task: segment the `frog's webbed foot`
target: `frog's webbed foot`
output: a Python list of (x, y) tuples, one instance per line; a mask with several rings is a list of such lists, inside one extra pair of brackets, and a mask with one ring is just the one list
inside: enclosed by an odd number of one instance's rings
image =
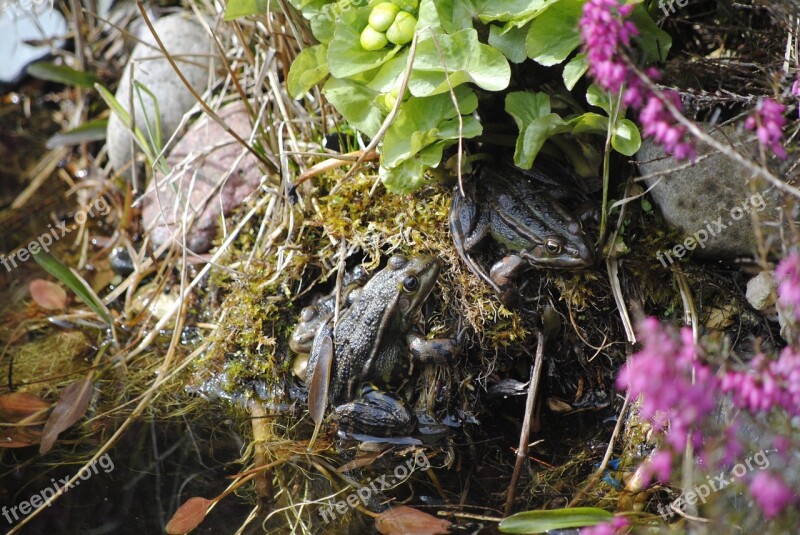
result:
[(415, 430), (417, 423), (416, 417), (404, 400), (393, 394), (382, 391), (371, 385), (367, 385), (361, 388), (361, 396), (354, 401), (336, 407), (334, 411), (334, 419), (338, 421), (339, 429), (349, 434), (367, 435), (377, 437), (410, 435)]
[(490, 272), (490, 276), (500, 300), (507, 305), (514, 304), (518, 299), (519, 292), (515, 282), (516, 276), (519, 271), (528, 265), (524, 258), (520, 255), (513, 254), (505, 257), (496, 262), (492, 267)]

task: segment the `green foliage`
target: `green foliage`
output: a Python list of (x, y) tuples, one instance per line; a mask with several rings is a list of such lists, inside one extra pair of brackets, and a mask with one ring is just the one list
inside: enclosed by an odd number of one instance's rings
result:
[[(291, 4), (303, 14), (320, 44), (303, 51), (292, 64), (288, 78), (288, 90), (297, 99), (321, 82), (325, 96), (353, 127), (374, 138), (398, 101), (398, 112), (381, 145), (380, 177), (388, 189), (399, 194), (411, 191), (425, 183), (425, 170), (439, 166), (443, 151), (461, 138), (472, 138), (482, 133), (481, 125), (470, 115), (477, 107), (475, 88), (489, 92), (505, 91), (511, 80), (510, 64), (531, 59), (544, 67), (560, 68), (566, 90), (572, 90), (587, 71), (586, 59), (580, 51), (579, 19), (586, 0), (421, 0), (336, 0), (291, 0)], [(599, 97), (591, 89), (589, 103), (604, 110), (606, 115), (576, 109), (571, 116), (551, 111), (549, 94), (516, 92), (506, 95), (506, 110), (519, 127), (514, 163), (529, 169), (541, 148), (552, 136), (611, 135), (611, 146), (628, 157), (637, 151), (640, 144), (640, 132), (606, 96)], [(642, 6), (636, 6), (632, 18), (641, 32), (635, 41), (647, 61), (665, 58), (671, 44), (670, 37), (656, 26)], [(399, 94), (409, 60), (409, 44), (415, 31), (417, 44), (405, 94)], [(572, 161), (586, 173), (592, 173), (590, 164)], [(573, 149), (566, 154), (571, 159), (582, 151)], [(556, 146), (565, 147), (563, 140), (553, 140)]]
[(528, 511), (513, 515), (503, 520), (499, 525), (499, 529), (502, 533), (523, 534), (533, 534), (544, 533), (550, 530), (554, 530), (592, 526), (610, 521), (615, 517), (612, 513), (598, 508), (588, 507), (576, 507), (557, 510)]

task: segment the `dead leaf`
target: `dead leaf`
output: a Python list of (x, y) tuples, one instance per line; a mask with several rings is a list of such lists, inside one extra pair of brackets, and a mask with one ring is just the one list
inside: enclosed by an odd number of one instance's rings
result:
[(209, 508), (215, 501), (200, 497), (192, 497), (179, 507), (175, 512), (166, 527), (166, 533), (170, 535), (179, 535), (190, 532), (198, 526), (205, 518)]
[(60, 286), (53, 282), (41, 279), (34, 279), (29, 285), (29, 290), (32, 297), (38, 306), (47, 310), (59, 310), (65, 308), (67, 299), (67, 292)]
[(335, 471), (338, 473), (343, 473), (363, 467), (372, 464), (374, 461), (385, 453), (384, 451), (376, 451), (378, 452), (373, 452), (362, 455), (351, 461), (339, 467)]
[(34, 428), (14, 427), (8, 428), (0, 428), (0, 448), (18, 448), (32, 446), (38, 444), (41, 439), (41, 430)]
[(0, 395), (0, 420), (7, 422), (15, 423), (39, 412), (49, 408), (51, 404), (34, 395), (23, 392), (13, 392)]
[(444, 519), (440, 519), (429, 514), (410, 507), (401, 505), (389, 509), (380, 514), (376, 518), (376, 527), (381, 534), (386, 535), (429, 535), (446, 534), (451, 523)]
[(53, 409), (44, 427), (40, 448), (40, 453), (45, 453), (51, 449), (59, 434), (70, 427), (83, 417), (87, 410), (93, 389), (93, 384), (88, 377), (69, 384), (63, 391), (60, 398)]
[(315, 423), (315, 428), (308, 447), (311, 448), (315, 441), (323, 420), (327, 402), (331, 371), (333, 360), (333, 344), (331, 336), (325, 335), (322, 339), (316, 364), (312, 376), (309, 388), (308, 400), (310, 416)]

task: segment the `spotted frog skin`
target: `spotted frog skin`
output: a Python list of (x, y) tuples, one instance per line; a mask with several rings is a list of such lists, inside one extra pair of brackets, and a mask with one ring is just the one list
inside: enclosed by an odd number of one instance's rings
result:
[[(593, 246), (579, 223), (547, 192), (553, 180), (543, 175), (543, 183), (536, 184), (528, 178), (541, 173), (533, 170), (524, 173), (516, 167), (483, 165), (464, 185), (464, 195), (455, 187), (449, 218), (451, 231), (457, 251), (469, 268), (502, 295), (519, 270), (527, 266), (540, 268), (575, 269), (587, 267), (593, 263)], [(488, 274), (475, 260), (472, 255), (490, 237), (506, 255), (494, 264)]]
[(409, 433), (410, 425), (406, 420), (393, 425), (393, 414), (399, 415), (400, 420), (406, 419), (410, 412), (408, 408), (396, 407), (392, 404), (403, 402), (395, 396), (375, 394), (361, 398), (359, 394), (365, 385), (376, 385), (379, 389), (397, 387), (410, 373), (414, 362), (439, 363), (448, 361), (460, 346), (459, 340), (443, 339), (428, 340), (412, 330), (413, 319), (432, 290), (440, 270), (440, 260), (430, 255), (418, 255), (412, 257), (394, 256), (389, 259), (386, 267), (371, 278), (358, 293), (353, 302), (344, 312), (335, 327), (331, 317), (319, 327), (314, 338), (306, 376), (307, 385), (311, 385), (319, 363), (331, 362), (330, 381), (328, 391), (329, 402), (334, 406), (337, 420), (347, 419), (349, 427), (358, 427), (351, 416), (358, 413), (362, 419), (370, 419), (362, 432), (379, 436), (387, 436)]
[[(290, 348), (296, 353), (307, 356), (311, 351), (315, 334), (319, 327), (330, 319), (334, 313), (336, 304), (336, 289), (329, 294), (318, 297), (308, 306), (301, 311), (300, 320), (293, 331), (289, 341)], [(342, 309), (348, 308), (354, 301), (360, 290), (369, 278), (369, 272), (362, 266), (358, 266), (345, 273), (342, 283), (341, 299)]]

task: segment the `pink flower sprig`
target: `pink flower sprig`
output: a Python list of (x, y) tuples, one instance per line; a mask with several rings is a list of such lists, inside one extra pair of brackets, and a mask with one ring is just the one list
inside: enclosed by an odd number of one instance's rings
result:
[[(695, 159), (696, 149), (685, 127), (678, 125), (659, 97), (644, 84), (625, 59), (624, 48), (630, 46), (631, 38), (640, 34), (633, 22), (626, 20), (634, 9), (634, 4), (620, 4), (618, 0), (590, 0), (584, 6), (580, 24), (580, 29), (589, 66), (589, 72), (600, 87), (609, 92), (619, 93), (623, 85), (627, 87), (623, 99), (624, 104), (639, 111), (639, 121), (642, 125), (645, 136), (651, 136), (678, 160)], [(663, 91), (663, 97), (680, 109), (680, 99), (675, 91)], [(660, 76), (658, 69), (650, 68), (645, 73), (652, 80), (657, 80)]]
[(783, 137), (783, 128), (786, 122), (784, 115), (786, 111), (785, 106), (769, 98), (760, 99), (755, 111), (745, 122), (745, 128), (756, 131), (759, 141), (763, 147), (771, 149), (776, 156), (781, 159), (786, 159), (787, 154), (782, 145)]
[(630, 525), (630, 521), (623, 517), (617, 516), (609, 522), (600, 524), (594, 526), (580, 529), (580, 535), (617, 535)]
[(800, 319), (800, 253), (793, 251), (782, 260), (775, 269), (775, 279), (779, 282), (778, 291), (778, 299), (781, 306), (792, 311), (796, 319)]
[(701, 428), (716, 407), (715, 391), (718, 391), (718, 380), (707, 365), (698, 360), (698, 349), (694, 343), (691, 329), (683, 328), (678, 336), (672, 329), (662, 327), (658, 320), (652, 317), (644, 320), (638, 328), (643, 348), (631, 357), (617, 377), (617, 387), (630, 389), (631, 397), (642, 396), (640, 412), (642, 418), (650, 419), (657, 428), (667, 429), (666, 440), (674, 451), (681, 451), (690, 435), (695, 445), (699, 446), (702, 441)]
[(762, 471), (756, 474), (752, 479), (749, 485), (748, 489), (750, 493), (763, 512), (765, 517), (769, 519), (778, 515), (790, 504), (798, 501), (798, 497), (792, 489), (787, 485), (779, 475), (771, 472)]

